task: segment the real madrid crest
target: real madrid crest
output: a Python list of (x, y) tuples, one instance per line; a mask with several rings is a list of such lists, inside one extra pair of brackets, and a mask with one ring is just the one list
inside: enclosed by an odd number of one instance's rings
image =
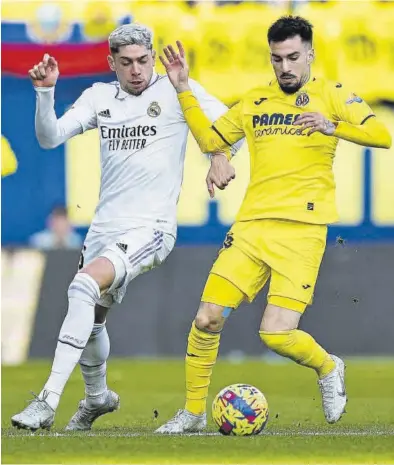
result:
[(149, 106), (147, 112), (147, 114), (151, 117), (157, 117), (160, 115), (161, 111), (161, 109), (158, 103), (156, 102), (152, 102)]
[(309, 102), (309, 96), (304, 92), (297, 96), (296, 102), (296, 106), (303, 107), (301, 106), (306, 106)]

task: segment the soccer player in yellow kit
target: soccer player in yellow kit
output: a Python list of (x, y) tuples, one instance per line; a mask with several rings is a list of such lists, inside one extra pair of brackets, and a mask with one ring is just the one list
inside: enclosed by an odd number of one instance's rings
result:
[(327, 225), (338, 220), (335, 202), (335, 186), (332, 168), (338, 138), (367, 146), (389, 148), (391, 144), (390, 134), (371, 109), (360, 97), (344, 89), (340, 84), (312, 76), (309, 70), (315, 54), (312, 45), (312, 25), (303, 18), (290, 16), (278, 19), (268, 31), (271, 61), (277, 79), (266, 85), (248, 92), (242, 99), (212, 125), (202, 111), (188, 84), (188, 69), (182, 45), (178, 42), (179, 54), (170, 46), (164, 49), (166, 58), (160, 57), (175, 88), (188, 124), (203, 152), (218, 152), (246, 136), (251, 158), (250, 181), (240, 210), (208, 277), (197, 314), (189, 334), (186, 358), (186, 406), (169, 421), (158, 429), (157, 433), (179, 433), (204, 430), (206, 423), (206, 401), (212, 369), (217, 357), (221, 331), (227, 316), (245, 300), (251, 302), (271, 276), (267, 305), (260, 325), (260, 338), (271, 350), (317, 372), (325, 417), (329, 423), (336, 423), (343, 414), (347, 400), (344, 381), (344, 363), (340, 358), (329, 354), (307, 333), (298, 329), (299, 320), (312, 297), (326, 243)]

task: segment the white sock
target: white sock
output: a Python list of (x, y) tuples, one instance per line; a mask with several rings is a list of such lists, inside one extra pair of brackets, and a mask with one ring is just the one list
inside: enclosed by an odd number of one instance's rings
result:
[(57, 408), (61, 395), (67, 382), (80, 358), (83, 351), (87, 343), (93, 328), (95, 312), (95, 305), (100, 297), (100, 290), (98, 285), (95, 280), (85, 273), (78, 273), (70, 285), (68, 292), (69, 302), (68, 312), (61, 328), (57, 346), (50, 376), (39, 396), (40, 398), (50, 392), (45, 401), (55, 410)]
[(87, 404), (101, 403), (103, 396), (107, 391), (106, 368), (106, 362), (108, 358), (110, 350), (110, 342), (105, 323), (100, 324), (94, 324), (93, 330), (79, 362), (85, 383), (85, 391)]

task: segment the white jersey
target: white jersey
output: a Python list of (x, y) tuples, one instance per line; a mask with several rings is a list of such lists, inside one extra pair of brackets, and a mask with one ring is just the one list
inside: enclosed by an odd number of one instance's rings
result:
[[(109, 232), (124, 231), (139, 225), (152, 226), (169, 233), (176, 234), (176, 207), (181, 188), (188, 130), (175, 90), (167, 77), (154, 74), (148, 88), (140, 96), (134, 96), (122, 90), (118, 82), (108, 83), (97, 83), (86, 90), (70, 109), (58, 121), (54, 111), (54, 89), (37, 89), (36, 133), (41, 146), (48, 148), (54, 147), (75, 135), (94, 128), (98, 128), (101, 150), (101, 180), (99, 200), (91, 226), (91, 230), (99, 232)], [(191, 80), (190, 84), (205, 113), (213, 122), (228, 110), (224, 104), (210, 95), (196, 82)]]

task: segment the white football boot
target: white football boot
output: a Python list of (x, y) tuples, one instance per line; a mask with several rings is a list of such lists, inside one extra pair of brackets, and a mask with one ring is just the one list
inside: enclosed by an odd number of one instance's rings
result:
[(206, 413), (199, 415), (195, 415), (191, 413), (186, 410), (182, 409), (177, 412), (175, 416), (166, 423), (156, 430), (155, 433), (164, 434), (177, 434), (198, 432), (202, 432), (206, 428), (207, 424)]
[(64, 430), (71, 431), (84, 431), (91, 430), (93, 422), (102, 415), (118, 410), (120, 406), (120, 398), (115, 392), (108, 390), (104, 401), (96, 406), (88, 405), (87, 406), (86, 399), (80, 400), (77, 412), (73, 416)]
[(55, 412), (46, 401), (49, 394), (46, 390), (41, 398), (32, 393), (35, 397), (25, 409), (11, 418), (11, 424), (19, 429), (27, 429), (33, 431), (35, 431), (40, 428), (49, 430), (53, 423), (55, 416)]
[(325, 418), (328, 423), (335, 423), (340, 419), (345, 410), (347, 399), (345, 387), (345, 366), (343, 361), (337, 356), (331, 355), (336, 365), (333, 371), (318, 381), (318, 382), (322, 396), (322, 401)]

